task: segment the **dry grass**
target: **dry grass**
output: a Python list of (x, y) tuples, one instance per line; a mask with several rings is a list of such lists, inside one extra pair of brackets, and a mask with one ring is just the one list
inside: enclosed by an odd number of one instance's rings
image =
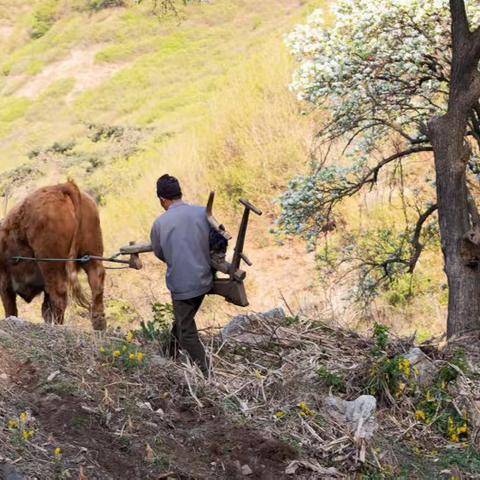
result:
[[(121, 331), (101, 336), (65, 328), (51, 327), (10, 320), (0, 323), (1, 367), (0, 411), (4, 423), (0, 430), (0, 442), (3, 460), (30, 476), (35, 472), (37, 479), (78, 477), (80, 470), (88, 478), (104, 479), (117, 478), (121, 470), (136, 478), (241, 478), (239, 468), (246, 464), (253, 470), (253, 478), (287, 478), (285, 470), (296, 465), (295, 478), (443, 478), (440, 469), (457, 472), (455, 463), (445, 468), (452, 455), (467, 456), (466, 446), (450, 443), (433, 428), (415, 420), (415, 397), (401, 397), (393, 407), (380, 403), (377, 415), (379, 426), (372, 443), (356, 442), (352, 433), (332, 418), (324, 403), (329, 390), (346, 399), (352, 399), (363, 393), (372, 363), (373, 340), (326, 324), (318, 317), (275, 319), (256, 316), (247, 329), (225, 342), (218, 336), (204, 336), (213, 366), (213, 376), (205, 381), (189, 363), (177, 364), (158, 356), (160, 346), (138, 337), (129, 346), (146, 354), (144, 366), (126, 370), (108, 356), (98, 353), (102, 346), (119, 348), (126, 343)], [(474, 405), (479, 382), (462, 374), (456, 382), (458, 408)], [(442, 350), (435, 346), (424, 346), (433, 362), (443, 367), (468, 340), (464, 338)], [(22, 412), (28, 412), (28, 428), (36, 433), (31, 440), (23, 441), (7, 425), (8, 419), (18, 419)], [(391, 339), (388, 356), (405, 353), (411, 346), (412, 340)], [(461, 472), (462, 478), (475, 478), (477, 464), (467, 464)], [(478, 352), (474, 347), (466, 353), (473, 364), (478, 361)], [(58, 447), (63, 451), (62, 459), (55, 461), (53, 450)], [(333, 381), (319, 371), (328, 372), (342, 382)], [(478, 428), (478, 419), (471, 418), (471, 428)], [(475, 442), (476, 434), (472, 429), (470, 441)]]

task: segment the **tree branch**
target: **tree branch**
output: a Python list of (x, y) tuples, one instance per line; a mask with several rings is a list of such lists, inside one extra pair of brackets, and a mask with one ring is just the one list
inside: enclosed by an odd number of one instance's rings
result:
[(346, 185), (323, 190), (323, 194), (329, 194), (329, 196), (322, 201), (322, 207), (327, 208), (328, 211), (327, 218), (330, 214), (334, 205), (346, 197), (351, 197), (357, 193), (367, 184), (374, 185), (377, 181), (379, 172), (385, 166), (397, 160), (416, 153), (427, 152), (433, 151), (432, 146), (422, 145), (414, 146), (409, 149), (396, 153), (382, 160), (376, 165), (368, 170), (362, 177), (355, 181), (350, 182)]
[(398, 159), (411, 155), (415, 153), (426, 152), (430, 152), (434, 149), (430, 146), (417, 146), (392, 155), (384, 159), (380, 162), (367, 173), (362, 179), (362, 183), (376, 183), (378, 176), (379, 171), (386, 165)]
[(410, 260), (409, 265), (408, 272), (413, 273), (419, 258), (424, 246), (420, 241), (420, 237), (423, 226), (425, 222), (438, 208), (438, 204), (432, 204), (424, 213), (420, 215), (417, 221), (411, 243), (414, 249), (414, 251)]
[(452, 47), (454, 50), (460, 47), (463, 43), (467, 41), (470, 34), (468, 19), (466, 11), (465, 4), (464, 0), (450, 0), (450, 8), (452, 20), (451, 26), (452, 32)]

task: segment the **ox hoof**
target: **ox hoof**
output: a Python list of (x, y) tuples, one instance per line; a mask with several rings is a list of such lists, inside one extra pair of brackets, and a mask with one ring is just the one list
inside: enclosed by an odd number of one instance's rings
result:
[(94, 330), (96, 330), (101, 331), (106, 330), (106, 320), (104, 315), (100, 315), (92, 317), (92, 325)]

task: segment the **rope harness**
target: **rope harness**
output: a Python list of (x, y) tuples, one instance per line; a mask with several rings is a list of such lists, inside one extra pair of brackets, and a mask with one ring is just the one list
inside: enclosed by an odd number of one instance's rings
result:
[[(104, 257), (89, 255), (82, 256), (81, 258), (41, 258), (31, 257), (15, 256), (10, 258), (15, 262), (26, 261), (30, 261), (38, 263), (50, 263), (73, 262), (83, 264), (85, 264), (93, 260), (105, 262), (119, 263), (128, 265), (131, 263), (127, 260), (122, 260), (117, 257), (121, 255), (121, 252), (115, 254), (110, 257)], [(126, 266), (124, 267), (104, 267), (107, 269), (127, 269), (131, 267)]]

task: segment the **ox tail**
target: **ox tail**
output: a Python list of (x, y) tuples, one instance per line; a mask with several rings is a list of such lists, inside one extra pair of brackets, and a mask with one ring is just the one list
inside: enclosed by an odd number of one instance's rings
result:
[[(68, 256), (71, 259), (78, 258), (80, 254), (80, 249), (79, 240), (81, 236), (82, 217), (81, 206), (81, 193), (77, 185), (73, 180), (69, 180), (64, 186), (63, 193), (69, 197), (73, 205), (76, 219), (76, 225), (72, 239)], [(66, 262), (67, 283), (70, 297), (80, 306), (87, 309), (90, 309), (90, 303), (83, 290), (79, 281), (78, 274), (79, 267), (77, 262)]]

